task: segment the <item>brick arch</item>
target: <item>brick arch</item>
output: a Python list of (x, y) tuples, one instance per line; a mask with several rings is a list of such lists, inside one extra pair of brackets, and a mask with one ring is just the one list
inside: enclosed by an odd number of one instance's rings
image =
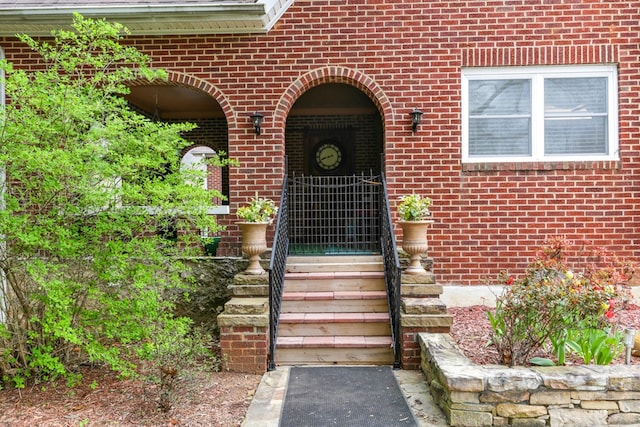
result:
[(369, 97), (376, 107), (381, 117), (383, 128), (385, 128), (385, 123), (391, 119), (392, 113), (391, 103), (381, 87), (370, 77), (358, 71), (343, 67), (329, 66), (313, 70), (303, 75), (290, 85), (278, 101), (274, 114), (274, 124), (276, 128), (285, 128), (287, 116), (293, 105), (297, 99), (310, 89), (316, 86), (327, 83), (342, 83), (350, 85), (359, 89)]
[(168, 70), (168, 81), (178, 85), (191, 87), (199, 90), (209, 95), (218, 102), (224, 114), (229, 129), (236, 126), (236, 121), (232, 106), (223, 92), (210, 82), (181, 72)]

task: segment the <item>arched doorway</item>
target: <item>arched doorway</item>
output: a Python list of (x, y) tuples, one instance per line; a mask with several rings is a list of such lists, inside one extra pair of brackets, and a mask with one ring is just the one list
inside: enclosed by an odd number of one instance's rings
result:
[(380, 113), (370, 98), (356, 87), (342, 83), (324, 83), (311, 88), (298, 98), (292, 107), (287, 118), (285, 133), (285, 151), (288, 158), (288, 171), (290, 175), (342, 176), (344, 175), (379, 174), (381, 170), (381, 155), (383, 151), (383, 127)]
[(383, 145), (383, 127), (380, 112), (370, 98), (356, 87), (342, 83), (325, 83), (313, 87), (299, 97), (292, 107), (287, 118), (285, 136), (285, 149), (288, 159), (289, 191), (289, 221), (290, 253), (301, 255), (369, 254), (379, 252), (380, 226), (380, 191)]

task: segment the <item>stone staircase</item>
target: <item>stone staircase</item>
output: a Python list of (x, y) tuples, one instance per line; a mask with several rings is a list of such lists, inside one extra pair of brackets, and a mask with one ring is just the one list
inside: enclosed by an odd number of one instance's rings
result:
[(283, 293), (282, 308), (276, 345), (276, 364), (285, 365), (315, 364), (386, 365), (393, 364), (394, 357), (393, 353), (383, 266), (381, 256), (334, 256), (302, 257), (292, 256), (288, 258)]
[[(285, 276), (284, 291), (277, 341), (274, 365), (319, 365), (323, 364), (362, 365), (393, 365), (394, 361), (382, 260), (380, 256), (330, 256), (326, 257), (289, 257)], [(225, 304), (224, 312), (217, 316), (217, 323), (220, 328), (220, 343), (227, 369), (239, 372), (262, 373), (267, 369), (269, 340), (269, 274), (251, 275), (238, 273), (229, 287), (233, 297)], [(430, 259), (424, 259), (423, 264), (427, 270), (427, 275), (402, 275), (400, 323), (401, 331), (401, 364), (403, 369), (419, 369), (421, 361), (421, 349), (417, 339), (420, 333), (447, 333), (452, 323), (452, 316), (447, 314), (446, 307), (441, 301), (442, 286), (437, 284)]]

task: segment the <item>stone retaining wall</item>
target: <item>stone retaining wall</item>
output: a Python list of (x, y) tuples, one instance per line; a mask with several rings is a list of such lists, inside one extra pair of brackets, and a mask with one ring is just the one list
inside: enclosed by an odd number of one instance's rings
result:
[[(248, 261), (242, 258), (222, 257), (196, 257), (181, 260), (185, 267), (182, 277), (193, 282), (194, 288), (188, 291), (189, 298), (178, 297), (176, 315), (189, 317), (194, 321), (194, 325), (203, 328), (210, 333), (217, 334), (218, 330), (217, 317), (223, 310), (224, 304), (231, 299), (232, 295), (237, 293), (234, 289), (234, 276), (247, 267)], [(178, 296), (182, 295), (185, 290), (175, 290)]]
[(640, 368), (634, 365), (537, 367), (532, 368), (520, 367), (509, 368), (501, 365), (476, 365), (463, 355), (448, 334), (423, 334), (418, 335), (421, 348), (421, 366), (435, 400), (445, 413), (451, 426), (550, 426), (555, 427), (625, 425), (640, 425)]

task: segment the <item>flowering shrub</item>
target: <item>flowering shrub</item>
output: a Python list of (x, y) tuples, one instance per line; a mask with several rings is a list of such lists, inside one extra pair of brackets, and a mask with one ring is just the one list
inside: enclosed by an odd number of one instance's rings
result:
[(509, 287), (497, 299), (495, 314), (488, 312), (493, 331), (491, 339), (500, 356), (501, 362), (510, 366), (523, 364), (537, 351), (547, 343), (551, 343), (560, 363), (564, 363), (564, 352), (567, 341), (567, 330), (605, 329), (608, 324), (607, 320), (615, 316), (615, 308), (622, 307), (628, 297), (624, 286), (634, 272), (633, 266), (620, 260), (604, 249), (599, 249), (587, 252), (584, 272), (575, 272), (568, 266), (567, 256), (572, 250), (572, 243), (562, 237), (555, 237), (546, 241), (520, 279), (503, 273), (499, 279)]

